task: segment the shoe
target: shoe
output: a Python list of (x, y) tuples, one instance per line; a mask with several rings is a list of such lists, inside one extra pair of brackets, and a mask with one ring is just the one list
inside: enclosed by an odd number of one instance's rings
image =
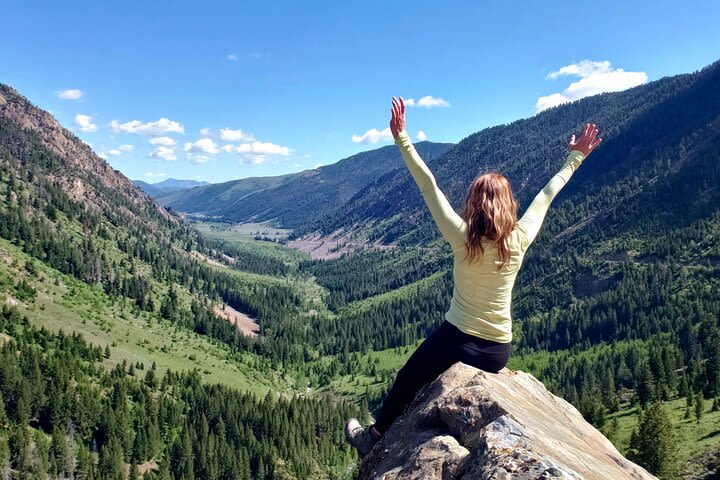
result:
[(345, 424), (345, 435), (348, 442), (357, 450), (360, 457), (363, 458), (370, 452), (377, 441), (374, 438), (370, 431), (370, 428), (363, 428), (357, 419), (352, 418)]

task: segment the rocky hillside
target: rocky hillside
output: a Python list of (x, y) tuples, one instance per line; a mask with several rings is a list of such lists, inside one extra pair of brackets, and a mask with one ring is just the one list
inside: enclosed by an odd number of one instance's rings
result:
[(5, 161), (17, 168), (22, 164), (45, 170), (52, 175), (52, 182), (61, 188), (71, 199), (82, 202), (97, 212), (109, 208), (114, 211), (121, 210), (126, 219), (135, 223), (144, 215), (161, 218), (175, 225), (177, 221), (123, 175), (97, 156), (90, 147), (60, 125), (51, 114), (33, 105), (11, 87), (0, 84), (0, 128)]
[[(275, 400), (276, 394), (295, 391), (277, 371), (290, 350), (276, 337), (296, 325), (300, 329), (308, 308), (303, 292), (286, 282), (287, 264), (204, 238), (196, 230), (158, 205), (47, 113), (8, 86), (0, 85), (0, 414), (0, 478), (139, 478), (215, 478), (252, 479), (330, 477), (345, 469), (350, 460), (339, 432), (346, 415), (335, 401), (302, 397), (297, 401)], [(238, 328), (237, 311), (262, 321), (262, 334), (251, 338)], [(180, 380), (179, 371), (191, 372)], [(303, 350), (293, 354), (304, 359)]]
[(361, 464), (358, 480), (382, 479), (387, 480), (514, 479), (547, 479), (590, 480), (655, 479), (645, 469), (625, 459), (601, 433), (584, 420), (582, 416), (572, 405), (548, 392), (543, 384), (527, 373), (504, 370), (495, 376), (458, 362), (421, 391), (404, 416), (400, 417)]

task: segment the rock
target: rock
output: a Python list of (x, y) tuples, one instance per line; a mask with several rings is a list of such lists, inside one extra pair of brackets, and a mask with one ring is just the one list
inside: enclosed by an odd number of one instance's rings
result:
[(715, 480), (720, 479), (720, 445), (705, 449), (690, 459), (684, 467), (681, 476), (684, 480)]
[(382, 439), (364, 460), (358, 471), (357, 479), (408, 479), (486, 479), (490, 480), (577, 479), (655, 479), (645, 469), (625, 459), (601, 433), (584, 420), (581, 414), (571, 404), (549, 392), (541, 382), (529, 374), (505, 369), (498, 374), (487, 373), (458, 362), (421, 391), (403, 416), (398, 418)]

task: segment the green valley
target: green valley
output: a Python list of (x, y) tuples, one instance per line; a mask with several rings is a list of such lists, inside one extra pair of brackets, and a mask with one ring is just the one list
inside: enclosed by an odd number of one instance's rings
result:
[[(4, 304), (0, 318), (0, 473), (20, 478), (214, 478), (351, 478), (357, 456), (342, 439), (343, 421), (352, 414), (368, 418), (378, 407), (398, 370), (421, 341), (441, 323), (452, 294), (452, 259), (394, 147), (382, 147), (317, 169), (280, 177), (254, 178), (159, 194), (167, 211), (99, 157), (78, 138), (7, 85), (0, 86), (0, 295)], [(669, 420), (677, 447), (677, 469), (689, 468), (698, 455), (711, 455), (720, 437), (720, 345), (720, 62), (695, 73), (666, 78), (623, 92), (593, 96), (512, 123), (481, 130), (455, 145), (422, 142), (419, 147), (455, 207), (460, 206), (468, 183), (479, 172), (496, 169), (507, 174), (524, 208), (558, 166), (569, 134), (590, 119), (608, 129), (604, 145), (584, 164), (553, 206), (538, 239), (526, 257), (514, 291), (514, 353), (508, 368), (528, 371), (575, 407), (630, 458), (638, 457), (638, 411), (651, 412), (659, 401)], [(286, 245), (315, 236), (323, 241), (348, 237), (368, 248), (319, 261)]]

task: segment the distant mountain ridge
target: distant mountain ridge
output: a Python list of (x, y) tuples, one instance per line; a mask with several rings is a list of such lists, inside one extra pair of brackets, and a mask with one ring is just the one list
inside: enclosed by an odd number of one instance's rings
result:
[[(226, 222), (251, 222), (274, 221), (279, 227), (296, 228), (307, 223), (308, 219), (314, 219), (330, 214), (362, 189), (381, 178), (389, 172), (402, 166), (402, 160), (396, 146), (386, 146), (381, 148), (360, 153), (326, 166), (297, 173), (271, 177), (255, 177), (205, 186), (156, 196), (158, 202), (173, 210), (213, 217)], [(425, 158), (432, 159), (446, 152), (453, 144), (426, 142), (417, 143), (416, 148)]]
[[(621, 182), (642, 169), (631, 157), (649, 161), (657, 152), (637, 148), (644, 143), (638, 135), (654, 136), (644, 125), (660, 115), (665, 120), (657, 126), (661, 135), (652, 142), (659, 148), (676, 147), (681, 138), (714, 118), (713, 81), (720, 82), (720, 65), (716, 62), (699, 72), (668, 77), (622, 92), (598, 95), (556, 107), (529, 118), (485, 129), (469, 136), (456, 145), (419, 142), (416, 146), (454, 206), (459, 210), (470, 181), (481, 172), (500, 171), (508, 177), (521, 204), (525, 206), (559, 167), (565, 155), (567, 139), (587, 121), (597, 122), (603, 132), (604, 144), (580, 170), (557, 200), (561, 200), (590, 188), (595, 191), (613, 182)], [(413, 180), (403, 166), (396, 148), (392, 145), (355, 155), (326, 167), (277, 177), (255, 177), (156, 196), (159, 203), (173, 210), (208, 216), (227, 222), (273, 221), (279, 226), (294, 229), (294, 236), (316, 233), (327, 235), (334, 232), (357, 233), (371, 241), (392, 244), (411, 245), (431, 241), (438, 236)], [(694, 103), (692, 108), (680, 105), (677, 98), (687, 98)]]
[[(604, 143), (579, 170), (557, 199), (556, 204), (572, 197), (574, 204), (587, 202), (592, 194), (596, 205), (602, 204), (602, 190), (612, 185), (618, 188), (662, 159), (688, 149), (700, 134), (715, 136), (711, 126), (720, 112), (720, 61), (696, 73), (664, 78), (623, 92), (597, 95), (551, 109), (529, 118), (489, 128), (471, 135), (434, 159), (426, 159), (439, 184), (454, 206), (459, 211), (470, 181), (482, 172), (499, 171), (508, 177), (522, 207), (526, 206), (561, 165), (567, 152), (567, 139), (586, 122), (598, 123)], [(311, 232), (365, 232), (370, 240), (408, 245), (430, 241), (439, 237), (413, 180), (405, 169), (396, 169), (362, 190), (331, 215), (315, 220), (310, 219), (295, 232), (299, 235)], [(657, 174), (664, 176), (691, 167), (686, 161), (674, 163), (668, 159), (670, 169), (664, 172), (656, 167), (650, 167)], [(562, 208), (552, 208), (549, 219), (561, 214)], [(605, 212), (597, 211), (599, 220)], [(629, 189), (627, 196), (638, 192)]]
[(209, 185), (209, 182), (192, 180), (187, 180), (169, 178), (157, 183), (150, 183), (140, 180), (133, 180), (132, 183), (136, 186), (140, 188), (148, 194), (154, 197), (161, 195), (205, 185)]

